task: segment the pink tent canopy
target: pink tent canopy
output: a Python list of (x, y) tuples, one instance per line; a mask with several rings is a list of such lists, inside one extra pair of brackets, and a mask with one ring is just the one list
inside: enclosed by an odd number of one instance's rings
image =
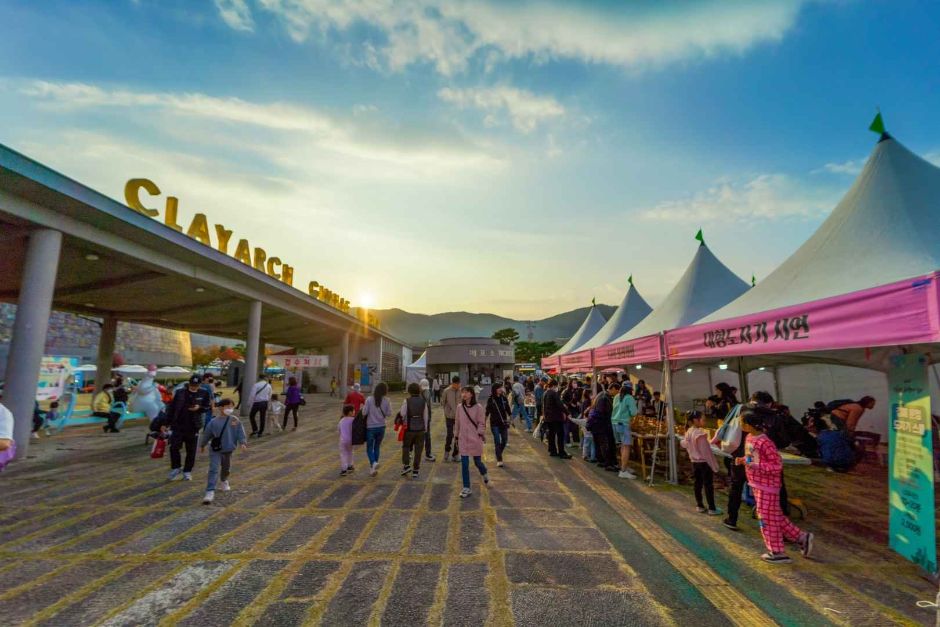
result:
[(940, 304), (938, 300), (940, 273), (936, 273), (837, 296), (763, 312), (671, 330), (666, 333), (667, 353), (670, 359), (714, 358), (873, 347), (940, 342)]
[(591, 370), (593, 361), (592, 356), (592, 350), (589, 349), (566, 354), (560, 356), (560, 365), (561, 371), (566, 373), (575, 372), (585, 372)]
[(542, 369), (547, 371), (552, 370), (558, 370), (560, 367), (560, 357), (555, 355), (544, 357), (540, 361)]
[(662, 361), (661, 338), (660, 334), (657, 334), (611, 344), (594, 349), (594, 367), (603, 368)]

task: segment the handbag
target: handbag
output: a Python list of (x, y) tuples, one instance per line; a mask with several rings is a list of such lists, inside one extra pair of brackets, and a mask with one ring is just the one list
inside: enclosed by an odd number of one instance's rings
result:
[(300, 396), (299, 405), (304, 406), (307, 404), (306, 400), (304, 396)]
[(220, 452), (222, 449), (222, 437), (226, 430), (230, 421), (230, 417), (227, 417), (222, 429), (218, 436), (211, 438), (210, 445), (211, 450), (215, 452)]
[(742, 405), (738, 404), (729, 413), (716, 435), (720, 442), (720, 449), (726, 453), (731, 454), (738, 449), (741, 443), (743, 435), (741, 427), (741, 418), (740, 414)]
[(155, 440), (150, 453), (150, 457), (154, 459), (159, 459), (164, 457), (166, 446), (166, 439), (157, 437)]
[(357, 445), (364, 444), (366, 440), (367, 426), (366, 416), (361, 409), (354, 418), (352, 426), (351, 441), (351, 445)]

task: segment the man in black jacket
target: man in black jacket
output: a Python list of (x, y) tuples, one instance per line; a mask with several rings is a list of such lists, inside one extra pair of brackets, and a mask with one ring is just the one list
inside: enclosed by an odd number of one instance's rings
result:
[(595, 398), (592, 413), (593, 419), (588, 423), (595, 443), (595, 453), (598, 465), (609, 471), (620, 471), (617, 461), (616, 448), (611, 420), (613, 411), (612, 399), (606, 390), (601, 390)]
[(563, 427), (567, 414), (567, 410), (558, 392), (556, 381), (552, 380), (548, 384), (548, 388), (543, 397), (544, 426), (548, 431), (548, 446), (550, 456), (570, 459), (564, 448), (564, 434)]
[[(212, 401), (209, 393), (203, 386), (199, 376), (193, 375), (186, 386), (177, 390), (167, 410), (171, 430), (170, 445), (171, 469), (169, 480), (179, 479), (182, 466), (182, 480), (192, 480), (191, 474), (195, 461), (198, 433), (203, 426), (203, 415), (211, 409)], [(180, 449), (184, 444), (186, 448), (185, 466), (181, 461)]]

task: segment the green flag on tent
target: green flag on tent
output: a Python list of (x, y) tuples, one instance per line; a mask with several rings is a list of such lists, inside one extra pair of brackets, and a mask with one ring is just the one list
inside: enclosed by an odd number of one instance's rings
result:
[(700, 228), (695, 236), (695, 239), (704, 245), (704, 239), (703, 230), (701, 229)]
[(756, 276), (753, 274), (752, 273), (751, 282), (752, 287), (755, 286), (756, 286)]
[(592, 298), (592, 306), (596, 306), (596, 297), (594, 298)]
[(633, 285), (633, 278), (632, 273), (628, 278), (628, 283), (629, 285)]
[(879, 134), (883, 134), (886, 132), (882, 116), (879, 110), (869, 127), (869, 130)]

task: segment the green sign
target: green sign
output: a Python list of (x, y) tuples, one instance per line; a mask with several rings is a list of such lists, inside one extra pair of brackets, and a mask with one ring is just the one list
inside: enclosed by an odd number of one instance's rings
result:
[(928, 380), (928, 360), (924, 354), (908, 354), (893, 357), (888, 377), (891, 406), (891, 422), (889, 434), (889, 449), (890, 469), (889, 486), (890, 500), (889, 543), (891, 548), (932, 574), (937, 572), (937, 558), (936, 543), (930, 399)]

